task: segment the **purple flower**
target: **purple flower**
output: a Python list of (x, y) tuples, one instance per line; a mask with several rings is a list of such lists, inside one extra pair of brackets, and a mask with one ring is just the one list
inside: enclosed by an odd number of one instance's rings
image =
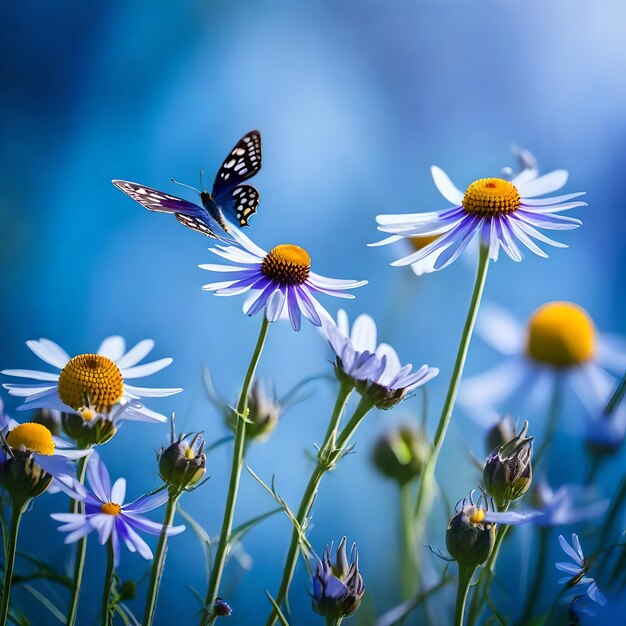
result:
[(588, 562), (583, 553), (577, 534), (572, 533), (572, 546), (570, 546), (563, 536), (559, 534), (559, 541), (562, 548), (567, 555), (572, 559), (574, 563), (564, 562), (556, 562), (555, 567), (561, 571), (565, 572), (569, 575), (558, 580), (560, 584), (568, 584), (568, 586), (587, 585), (586, 592), (590, 599), (603, 607), (606, 603), (606, 598), (600, 591), (594, 579), (587, 576), (588, 566)]
[(241, 233), (233, 229), (232, 235), (239, 241), (237, 246), (217, 244), (210, 251), (238, 265), (205, 264), (198, 266), (204, 270), (227, 273), (229, 279), (203, 285), (203, 290), (212, 291), (219, 296), (230, 296), (251, 292), (251, 296), (244, 305), (244, 313), (252, 317), (264, 308), (266, 317), (270, 323), (288, 315), (294, 331), (300, 331), (302, 314), (314, 325), (322, 326), (320, 314), (327, 314), (316, 298), (320, 294), (343, 298), (355, 298), (345, 291), (365, 285), (368, 281), (340, 280), (323, 277), (311, 271), (311, 258), (306, 250), (294, 244), (281, 244), (266, 252)]
[[(120, 558), (120, 544), (122, 540), (131, 552), (138, 552), (144, 559), (152, 559), (153, 555), (150, 548), (137, 531), (158, 535), (162, 532), (163, 525), (152, 521), (140, 515), (165, 503), (168, 497), (167, 489), (144, 496), (125, 506), (126, 480), (120, 477), (112, 486), (108, 472), (98, 455), (94, 453), (88, 463), (87, 476), (91, 491), (74, 480), (59, 478), (58, 485), (73, 498), (85, 502), (85, 513), (52, 513), (51, 518), (64, 523), (58, 530), (69, 533), (65, 539), (65, 543), (73, 543), (95, 530), (98, 534), (99, 543), (103, 545), (110, 539), (113, 546), (115, 567), (118, 566)], [(171, 536), (184, 532), (185, 526), (174, 526), (167, 529), (167, 535)]]

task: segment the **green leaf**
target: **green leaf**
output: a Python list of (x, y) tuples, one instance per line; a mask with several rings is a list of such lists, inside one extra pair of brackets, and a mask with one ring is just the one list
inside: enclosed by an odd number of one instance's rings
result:
[(207, 454), (212, 451), (233, 440), (235, 436), (231, 435), (227, 435), (216, 441), (205, 448), (205, 453)]
[(33, 595), (44, 607), (48, 609), (53, 616), (60, 622), (65, 625), (66, 620), (65, 615), (49, 600), (44, 595), (34, 588), (29, 585), (24, 585), (24, 589)]
[(278, 619), (283, 626), (289, 626), (289, 623), (283, 613), (279, 606), (267, 589), (266, 594), (273, 607), (276, 612)]
[(198, 538), (201, 544), (205, 558), (206, 564), (206, 570), (207, 582), (209, 578), (212, 565), (212, 560), (211, 549), (212, 545), (210, 537), (204, 529), (190, 514), (183, 510), (179, 503), (177, 507), (178, 511), (183, 518), (188, 522), (197, 538)]

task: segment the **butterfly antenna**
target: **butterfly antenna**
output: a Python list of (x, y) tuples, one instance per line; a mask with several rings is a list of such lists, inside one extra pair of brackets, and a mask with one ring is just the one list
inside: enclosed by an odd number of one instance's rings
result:
[(204, 185), (203, 181), (204, 169), (200, 169), (200, 186), (203, 191), (204, 191)]
[(171, 177), (171, 181), (176, 184), (190, 189), (194, 191), (199, 194), (201, 193), (199, 190), (189, 185), (181, 183), (172, 178)]

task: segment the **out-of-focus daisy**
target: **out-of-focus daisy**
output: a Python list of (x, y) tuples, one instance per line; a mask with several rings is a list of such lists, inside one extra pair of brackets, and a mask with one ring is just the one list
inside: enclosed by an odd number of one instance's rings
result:
[(569, 575), (559, 579), (559, 584), (566, 584), (570, 587), (579, 586), (587, 586), (586, 592), (590, 599), (602, 606), (606, 604), (606, 599), (599, 589), (594, 579), (587, 575), (589, 564), (583, 553), (577, 534), (573, 533), (571, 547), (563, 536), (559, 534), (559, 542), (563, 550), (574, 562), (558, 562), (554, 565), (558, 570), (566, 573)]
[(548, 257), (535, 241), (558, 247), (568, 247), (545, 236), (539, 229), (552, 230), (574, 229), (581, 225), (580, 220), (556, 214), (586, 204), (575, 200), (584, 193), (575, 193), (540, 199), (536, 197), (556, 191), (566, 184), (568, 172), (560, 169), (537, 178), (536, 168), (525, 169), (511, 180), (496, 177), (479, 179), (470, 184), (464, 193), (457, 188), (442, 169), (432, 166), (431, 171), (435, 184), (440, 192), (453, 206), (445, 210), (413, 214), (377, 215), (378, 230), (392, 235), (373, 245), (384, 245), (396, 242), (403, 238), (437, 237), (424, 247), (392, 263), (397, 266), (411, 265), (426, 259), (434, 259), (432, 270), (440, 270), (455, 261), (474, 237), (479, 234), (482, 245), (489, 247), (489, 257), (496, 261), (501, 247), (513, 261), (521, 261), (520, 243), (538, 256)]
[(165, 422), (167, 417), (146, 408), (140, 400), (144, 397), (165, 397), (181, 392), (182, 388), (148, 388), (129, 385), (126, 380), (148, 376), (165, 368), (173, 361), (170, 357), (147, 363), (139, 364), (154, 348), (153, 340), (143, 340), (127, 352), (124, 339), (119, 336), (111, 336), (104, 340), (96, 353), (81, 354), (71, 358), (58, 344), (46, 339), (28, 341), (27, 345), (39, 358), (61, 371), (55, 373), (42, 371), (15, 369), (3, 370), (2, 374), (39, 381), (26, 384), (7, 383), (3, 385), (11, 395), (25, 397), (25, 401), (17, 410), (28, 410), (40, 408), (56, 409), (65, 412), (78, 412), (88, 423), (100, 414), (110, 419), (119, 419), (154, 422)]
[(600, 500), (590, 501), (583, 489), (572, 485), (564, 485), (555, 491), (551, 488), (545, 480), (540, 480), (537, 484), (533, 494), (536, 500), (537, 507), (529, 510), (499, 512), (495, 511), (487, 512), (485, 518), (489, 522), (511, 525), (519, 525), (531, 522), (538, 526), (545, 527), (550, 527), (574, 524), (603, 515), (608, 507), (608, 500)]
[(596, 415), (609, 396), (615, 379), (607, 370), (624, 370), (626, 366), (626, 347), (621, 339), (610, 335), (598, 333), (589, 314), (579, 305), (569, 302), (549, 302), (538, 308), (530, 317), (525, 327), (502, 308), (491, 306), (484, 307), (478, 318), (477, 331), (487, 343), (507, 357), (502, 364), (487, 372), (467, 379), (461, 385), (459, 401), (473, 411), (502, 404), (515, 394), (528, 394), (538, 402), (547, 402), (557, 376), (561, 377), (580, 398), (590, 412)]
[(340, 280), (323, 277), (311, 271), (311, 258), (306, 250), (294, 244), (281, 244), (266, 253), (242, 233), (233, 230), (233, 236), (237, 239), (239, 246), (217, 244), (211, 251), (237, 265), (205, 264), (198, 266), (205, 270), (228, 273), (228, 279), (203, 285), (204, 290), (211, 291), (220, 296), (238, 295), (249, 291), (253, 293), (244, 306), (244, 312), (251, 317), (263, 309), (269, 322), (277, 321), (283, 314), (288, 315), (294, 330), (298, 331), (301, 326), (301, 314), (317, 327), (321, 325), (320, 313), (327, 313), (317, 300), (317, 293), (343, 298), (355, 298), (344, 292), (365, 285), (368, 281)]
[(338, 376), (350, 378), (360, 393), (371, 397), (378, 408), (389, 408), (397, 403), (407, 394), (438, 376), (439, 370), (424, 364), (416, 371), (412, 371), (412, 364), (402, 365), (397, 353), (390, 345), (383, 343), (377, 345), (377, 331), (375, 321), (369, 315), (361, 315), (354, 321), (351, 333), (346, 312), (340, 309), (336, 325), (332, 318), (324, 317), (323, 331), (336, 357), (335, 365)]
[[(118, 566), (120, 558), (120, 543), (122, 540), (131, 552), (137, 552), (145, 559), (152, 559), (153, 555), (150, 548), (136, 531), (159, 535), (162, 531), (163, 525), (145, 518), (142, 514), (158, 507), (167, 502), (168, 492), (164, 489), (156, 493), (146, 495), (125, 506), (126, 480), (120, 477), (112, 486), (109, 473), (97, 454), (95, 452), (87, 465), (87, 476), (91, 491), (74, 480), (60, 479), (57, 484), (72, 498), (85, 502), (85, 513), (58, 513), (50, 515), (54, 519), (64, 524), (58, 528), (62, 532), (68, 532), (64, 543), (73, 543), (95, 530), (98, 534), (99, 543), (103, 545), (110, 539), (113, 547), (115, 567)], [(185, 526), (172, 526), (167, 529), (168, 537), (184, 532)]]

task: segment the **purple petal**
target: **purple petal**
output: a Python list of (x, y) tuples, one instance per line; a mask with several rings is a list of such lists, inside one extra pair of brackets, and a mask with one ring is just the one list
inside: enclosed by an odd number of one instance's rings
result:
[(92, 454), (87, 464), (87, 475), (89, 483), (95, 495), (103, 502), (111, 502), (111, 484), (109, 474), (106, 467), (97, 454)]
[(141, 513), (149, 511), (162, 505), (168, 500), (168, 493), (166, 489), (159, 491), (159, 492), (142, 496), (133, 502), (123, 507), (123, 511), (126, 513)]
[(287, 298), (289, 318), (293, 329), (296, 333), (300, 330), (301, 326), (301, 313), (299, 308), (297, 296), (294, 287), (287, 287)]

